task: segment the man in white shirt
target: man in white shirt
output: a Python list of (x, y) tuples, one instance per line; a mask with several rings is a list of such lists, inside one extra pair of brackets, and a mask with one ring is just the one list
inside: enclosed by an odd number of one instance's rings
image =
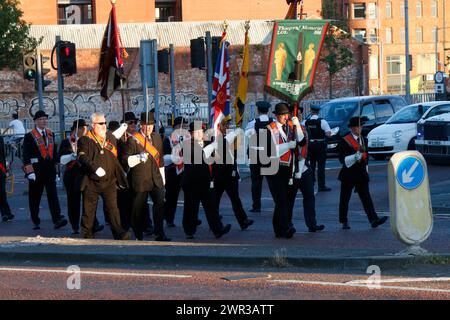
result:
[(11, 128), (13, 131), (13, 138), (14, 140), (18, 138), (23, 138), (26, 132), (23, 124), (18, 118), (18, 114), (16, 113), (12, 115), (13, 119), (9, 124), (8, 128)]

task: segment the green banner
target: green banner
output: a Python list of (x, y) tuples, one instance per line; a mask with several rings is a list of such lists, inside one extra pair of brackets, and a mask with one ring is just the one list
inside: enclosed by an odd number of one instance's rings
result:
[(312, 87), (314, 80), (314, 76), (318, 63), (328, 24), (328, 20), (280, 20), (275, 22), (273, 31), (270, 55), (265, 90), (271, 94), (285, 100), (289, 100), (293, 102), (299, 101)]

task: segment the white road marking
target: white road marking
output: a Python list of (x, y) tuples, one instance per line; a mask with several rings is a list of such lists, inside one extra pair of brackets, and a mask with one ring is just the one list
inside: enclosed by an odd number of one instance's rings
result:
[[(283, 283), (292, 284), (297, 284), (316, 285), (327, 286), (350, 287), (354, 287), (370, 289), (367, 284), (351, 283), (330, 282), (312, 281), (290, 280), (269, 280), (269, 282)], [(450, 295), (450, 290), (442, 289), (425, 288), (413, 287), (391, 286), (380, 286), (379, 290), (384, 289), (388, 289), (404, 291), (419, 291), (441, 293), (449, 293)], [(378, 290), (373, 288), (370, 290)], [(372, 286), (376, 284), (371, 283)]]
[[(173, 278), (191, 278), (191, 275), (183, 275), (161, 274), (135, 273), (108, 272), (89, 271), (80, 270), (79, 274), (94, 275), (105, 275), (114, 276), (137, 277), (152, 277)], [(46, 273), (63, 273), (65, 274), (70, 273), (74, 273), (75, 272), (65, 270), (55, 269), (39, 269), (17, 268), (0, 268), (0, 273), (1, 271), (10, 272), (23, 272)]]
[[(432, 277), (430, 278), (402, 278), (384, 279), (380, 279), (379, 282), (382, 283), (398, 283), (419, 282), (445, 282), (450, 281), (450, 277)], [(372, 284), (372, 281), (364, 280), (353, 280), (355, 281), (350, 281), (345, 283), (364, 284), (368, 284), (368, 283)]]

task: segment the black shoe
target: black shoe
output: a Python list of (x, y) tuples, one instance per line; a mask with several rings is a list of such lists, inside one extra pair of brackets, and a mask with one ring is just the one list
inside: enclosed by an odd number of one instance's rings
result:
[(131, 233), (130, 231), (126, 231), (128, 232), (124, 232), (120, 237), (120, 240), (131, 240)]
[(176, 225), (172, 222), (166, 222), (166, 226), (170, 228), (176, 227)]
[(386, 222), (388, 218), (387, 216), (384, 216), (375, 220), (371, 223), (372, 228), (376, 228), (380, 225), (385, 223)]
[(150, 236), (154, 234), (154, 230), (153, 226), (151, 226), (147, 228), (144, 232), (144, 233), (146, 236)]
[(346, 230), (351, 229), (347, 222), (346, 223), (342, 223), (342, 229)]
[(93, 231), (93, 233), (96, 233), (102, 231), (104, 229), (104, 225), (100, 224), (96, 225), (95, 224)]
[(31, 229), (36, 230), (40, 230), (40, 228), (39, 224), (35, 224), (33, 228)]
[(81, 234), (80, 233), (78, 229), (76, 229), (72, 230), (72, 233), (70, 234), (75, 235)]
[(297, 230), (293, 227), (292, 227), (288, 228), (288, 229), (284, 235), (285, 238), (288, 239), (292, 238), (296, 231)]
[(249, 210), (249, 212), (256, 213), (260, 213), (261, 211), (261, 209), (259, 208), (253, 208)]
[(223, 229), (218, 232), (220, 233), (215, 234), (216, 239), (217, 238), (221, 238), (224, 235), (229, 232), (231, 228), (231, 224), (228, 224), (222, 228)]
[(310, 227), (308, 231), (311, 232), (321, 231), (325, 229), (325, 226), (323, 225), (317, 225), (315, 226), (311, 228)]
[(15, 216), (12, 214), (8, 214), (10, 215), (6, 215), (2, 217), (2, 221), (5, 222), (10, 221), (8, 220), (13, 220)]
[(186, 234), (186, 239), (190, 239), (188, 240), (194, 239), (194, 235), (190, 234)]
[(171, 241), (171, 238), (166, 237), (168, 236), (162, 235), (162, 236), (160, 235), (156, 237), (155, 236), (155, 241), (159, 241), (164, 242)]
[(322, 187), (317, 190), (320, 192), (328, 192), (332, 190), (331, 188), (324, 186), (326, 187)]
[(2, 218), (2, 222), (7, 222), (8, 221), (8, 217), (7, 216), (3, 216)]
[(197, 225), (198, 226), (202, 224), (202, 220), (198, 219), (196, 223)]
[(59, 229), (67, 225), (68, 221), (64, 218), (60, 218), (54, 225), (55, 230), (56, 229)]
[(240, 225), (241, 229), (241, 230), (245, 230), (254, 223), (254, 221), (249, 219), (247, 219)]

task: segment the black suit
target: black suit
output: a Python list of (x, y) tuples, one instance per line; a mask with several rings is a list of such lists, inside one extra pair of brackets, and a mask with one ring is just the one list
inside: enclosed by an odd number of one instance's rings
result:
[[(216, 210), (216, 198), (214, 190), (212, 172), (209, 165), (205, 160), (203, 148), (200, 144), (192, 139), (183, 142), (183, 155), (185, 166), (185, 170), (182, 183), (182, 187), (184, 194), (184, 203), (183, 226), (184, 230), (187, 235), (194, 235), (196, 231), (198, 218), (198, 214), (200, 203), (202, 203), (209, 226), (211, 230), (214, 234), (219, 234), (224, 227)], [(200, 162), (195, 164), (194, 159)]]
[[(48, 203), (53, 223), (55, 224), (62, 218), (60, 206), (57, 194), (56, 183), (57, 145), (54, 143), (53, 154), (44, 159), (41, 154), (38, 146), (32, 133), (30, 132), (24, 136), (23, 149), (23, 163), (24, 167), (31, 165), (36, 176), (36, 181), (29, 180), (29, 206), (32, 220), (35, 225), (40, 225), (39, 211), (39, 207), (44, 187), (46, 190)], [(53, 133), (51, 133), (54, 142), (55, 138)]]
[[(97, 143), (87, 136), (83, 136), (78, 141), (78, 158), (82, 168), (83, 176), (80, 189), (83, 195), (83, 200), (84, 212), (82, 218), (81, 225), (82, 237), (87, 238), (93, 238), (93, 229), (95, 216), (97, 207), (98, 197), (101, 196), (104, 204), (105, 215), (109, 217), (112, 232), (115, 239), (120, 239), (126, 234), (125, 230), (121, 227), (120, 216), (117, 204), (117, 188), (123, 189), (127, 188), (128, 184), (122, 168), (117, 158), (107, 148), (103, 148)], [(116, 148), (116, 139), (111, 133), (107, 132), (106, 139)], [(100, 166), (106, 172), (105, 176), (100, 177), (95, 173)]]
[[(164, 183), (159, 169), (164, 167), (162, 142), (159, 133), (151, 133), (151, 141), (147, 139), (147, 143), (152, 144), (159, 154), (159, 162), (151, 155), (147, 153), (148, 157), (148, 161), (140, 163), (129, 170), (128, 177), (132, 191), (134, 195), (132, 205), (131, 222), (136, 238), (142, 240), (144, 231), (146, 224), (144, 212), (145, 206), (149, 194), (152, 199), (154, 204), (153, 211), (153, 217), (155, 229), (155, 235), (161, 237), (165, 236), (163, 227), (164, 211)], [(138, 155), (145, 151), (144, 147), (135, 137), (131, 136), (127, 141), (124, 153), (124, 162), (127, 161), (129, 156)]]
[(6, 183), (6, 164), (5, 153), (4, 140), (2, 136), (0, 136), (0, 206), (1, 216), (11, 216), (11, 212), (7, 199), (5, 181)]
[[(357, 192), (361, 200), (370, 223), (379, 218), (376, 214), (369, 190), (369, 177), (366, 166), (368, 165), (368, 156), (366, 161), (362, 160), (352, 165), (351, 167), (347, 168), (345, 164), (345, 157), (356, 154), (356, 152), (353, 147), (350, 146), (349, 143), (342, 138), (339, 142), (338, 146), (339, 158), (340, 161), (343, 165), (338, 177), (341, 182), (341, 186), (339, 210), (339, 223), (348, 223), (347, 215), (348, 213), (348, 204), (350, 200), (353, 189)], [(365, 146), (368, 145), (367, 139), (363, 137)]]
[(229, 146), (222, 134), (217, 137), (218, 147), (216, 163), (213, 165), (214, 183), (216, 198), (216, 210), (219, 212), (220, 203), (223, 193), (226, 192), (232, 204), (233, 211), (238, 222), (242, 226), (247, 219), (247, 214), (243, 208), (241, 200), (239, 196), (239, 175), (237, 167), (236, 155), (232, 155), (233, 149), (233, 145)]

